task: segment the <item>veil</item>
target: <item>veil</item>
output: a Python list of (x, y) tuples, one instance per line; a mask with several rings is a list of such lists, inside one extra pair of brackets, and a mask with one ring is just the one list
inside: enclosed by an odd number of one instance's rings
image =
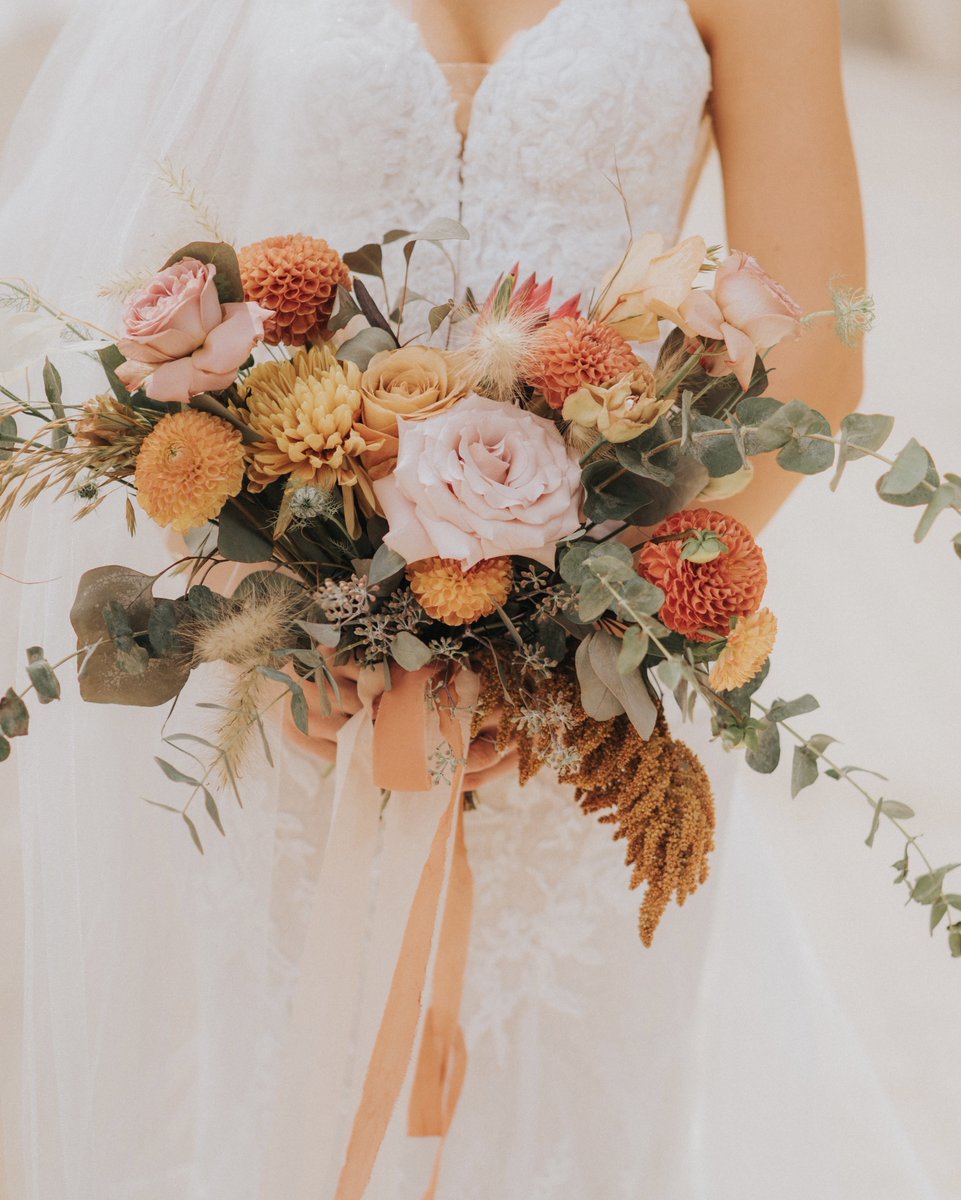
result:
[[(161, 719), (157, 711), (83, 705), (66, 667), (63, 702), (34, 712), (31, 731), (0, 769), (0, 948), (4, 965), (0, 985), (0, 1178), (11, 1200), (159, 1200), (259, 1196), (273, 1107), (271, 1087), (329, 817), (328, 790), (317, 764), (287, 749), (273, 770), (257, 759), (242, 784), (244, 812), (222, 808), (227, 838), (204, 826), (202, 859), (175, 816), (147, 807), (145, 799), (179, 805), (183, 795), (152, 763)], [(85, 0), (68, 24), (38, 77), (0, 163), (0, 276), (23, 276), (57, 306), (112, 328), (124, 282), (156, 267), (173, 247), (198, 237), (259, 238), (258, 214), (271, 208), (283, 222), (285, 197), (270, 192), (273, 114), (259, 110), (258, 97), (282, 62), (265, 31), (278, 19), (275, 6), (248, 0)], [(838, 1139), (885, 1141), (888, 1155), (838, 1183), (840, 1196), (893, 1195), (890, 1179), (912, 1179), (917, 1199), (935, 1198), (830, 993), (788, 890), (789, 871), (769, 846), (789, 843), (796, 812), (774, 819), (737, 783), (713, 910), (692, 944), (703, 959), (697, 1000), (700, 1023), (682, 1043), (696, 1092), (687, 1145), (698, 1150), (690, 1196), (738, 1196), (760, 1160), (773, 1177), (781, 1150), (794, 1149), (799, 1180), (810, 1169), (813, 1195), (819, 1166), (798, 1152), (817, 1121), (834, 1120)], [(89, 518), (71, 523), (69, 503), (41, 500), (0, 526), (0, 684), (23, 679), (22, 648), (42, 644), (52, 662), (72, 650), (66, 616), (80, 574), (91, 565), (114, 561), (145, 571), (158, 571), (174, 556), (164, 534), (144, 521), (136, 539), (128, 539), (119, 507), (108, 500)], [(319, 0), (285, 0), (282, 19), (320, 46)], [(98, 373), (73, 354), (64, 381), (77, 393), (98, 386)], [(193, 681), (166, 732), (198, 728)], [(848, 842), (818, 857), (818, 867), (841, 870), (849, 859)], [(802, 687), (809, 658), (799, 638), (792, 669)], [(855, 1004), (874, 994), (873, 978), (854, 989)], [(322, 54), (307, 56), (301, 70), (323, 70)], [(773, 1060), (790, 1073), (787, 1090), (770, 1069)], [(862, 971), (879, 970), (881, 947)], [(210, 694), (213, 673), (195, 681)]]

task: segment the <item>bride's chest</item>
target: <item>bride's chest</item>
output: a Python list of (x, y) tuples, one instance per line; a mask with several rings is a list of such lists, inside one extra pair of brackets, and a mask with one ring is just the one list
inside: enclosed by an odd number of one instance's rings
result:
[[(417, 25), (403, 16), (392, 0), (287, 0), (283, 31), (278, 31), (276, 14), (253, 15), (252, 45), (260, 47), (251, 65), (250, 94), (283, 111), (282, 127), (257, 154), (279, 180), (296, 179), (295, 191), (315, 196), (318, 227), (335, 225), (339, 239), (370, 241), (395, 224), (408, 228), (432, 215), (462, 215), (472, 232), (472, 255), (483, 263), (494, 228), (508, 224), (519, 253), (528, 253), (531, 220), (546, 228), (566, 210), (568, 228), (624, 210), (612, 180), (618, 176), (636, 220), (650, 225), (649, 210), (664, 223), (675, 219), (709, 85), (709, 64), (684, 0), (559, 0), (537, 24), (515, 36), (486, 75), (476, 95), (463, 156), (450, 85)], [(275, 204), (302, 210), (302, 195), (278, 188)]]

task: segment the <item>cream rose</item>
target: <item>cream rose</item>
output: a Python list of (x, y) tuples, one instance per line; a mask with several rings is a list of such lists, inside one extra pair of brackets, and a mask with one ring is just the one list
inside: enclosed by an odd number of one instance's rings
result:
[(399, 420), (399, 451), (395, 472), (375, 481), (373, 487), (390, 527), (384, 541), (409, 562), (436, 556), (457, 560), (467, 569), (483, 559), (519, 554), (553, 567), (556, 544), (580, 528), (578, 509), (582, 494), (579, 465), (554, 423), (515, 406), (472, 394), (447, 413), (420, 420)]
[(665, 252), (663, 236), (657, 233), (647, 233), (631, 244), (623, 263), (603, 280), (601, 297), (592, 314), (593, 318), (612, 326), (629, 341), (642, 342), (655, 341), (659, 335), (659, 319), (676, 320), (678, 309), (691, 293), (693, 283), (702, 268), (706, 254), (706, 244), (701, 237), (690, 237)]
[(670, 409), (672, 402), (670, 397), (657, 398), (654, 373), (646, 363), (642, 362), (632, 372), (623, 376), (613, 384), (605, 386), (585, 385), (565, 399), (562, 414), (565, 419), (585, 428), (594, 429), (612, 443), (626, 442), (638, 436), (654, 426), (659, 418)]
[(134, 293), (125, 304), (122, 315), (124, 335), (116, 344), (127, 360), (116, 370), (120, 380), (130, 389), (143, 387), (149, 398), (163, 402), (186, 402), (191, 396), (228, 387), (236, 378), (238, 369), (264, 335), (264, 320), (274, 314), (252, 302), (220, 303), (214, 280), (217, 267), (186, 257), (159, 272), (146, 287)]
[(467, 389), (460, 380), (454, 356), (427, 346), (411, 346), (379, 352), (371, 359), (361, 381), (363, 423), (383, 436), (383, 446), (364, 455), (364, 464), (374, 479), (387, 474), (396, 462), (398, 450), (398, 420), (423, 420), (447, 410), (466, 395)]
[(735, 250), (716, 271), (713, 290), (695, 290), (680, 307), (680, 326), (688, 333), (724, 342), (727, 354), (708, 360), (708, 374), (719, 376), (734, 373), (743, 389), (748, 390), (757, 355), (770, 349), (786, 337), (799, 336), (802, 311), (783, 287), (767, 274), (753, 257)]

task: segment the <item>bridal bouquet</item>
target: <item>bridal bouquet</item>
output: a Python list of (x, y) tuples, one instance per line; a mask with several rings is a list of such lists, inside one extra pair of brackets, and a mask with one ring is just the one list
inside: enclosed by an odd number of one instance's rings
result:
[[(823, 769), (839, 780), (856, 770), (830, 760), (826, 735), (805, 737), (784, 723), (817, 707), (812, 697), (759, 702), (778, 623), (764, 603), (765, 557), (747, 528), (714, 506), (751, 483), (753, 458), (773, 453), (784, 470), (812, 475), (870, 454), (886, 463), (877, 491), (885, 502), (922, 507), (920, 538), (944, 509), (961, 510), (961, 477), (939, 474), (928, 452), (912, 440), (891, 460), (878, 453), (892, 430), (890, 417), (856, 413), (835, 434), (824, 417), (799, 400), (784, 404), (767, 395), (767, 352), (811, 321), (748, 254), (722, 255), (695, 236), (669, 248), (654, 234), (635, 240), (588, 300), (577, 296), (552, 309), (551, 284), (508, 271), (480, 303), (471, 292), (432, 306), (403, 286), (394, 303), (387, 299), (385, 248), (396, 244), (407, 268), (417, 245), (466, 237), (457, 222), (439, 220), (418, 233), (400, 230), (343, 257), (319, 238), (275, 236), (238, 250), (223, 242), (186, 245), (125, 302), (119, 336), (98, 340), (19, 284), (8, 284), (22, 311), (6, 312), (7, 366), (42, 354), (43, 328), (55, 318), (73, 329), (71, 348), (100, 356), (105, 392), (73, 406), (49, 357), (43, 368), (46, 404), (28, 402), (7, 389), (0, 415), (0, 518), (50, 492), (79, 501), (81, 517), (120, 489), (133, 535), (139, 512), (184, 536), (188, 549), (169, 569), (187, 577), (178, 598), (154, 597), (155, 577), (107, 564), (83, 575), (71, 614), (84, 700), (157, 705), (176, 700), (194, 668), (214, 660), (232, 665), (236, 679), (214, 735), (174, 734), (165, 742), (211, 755), (201, 773), (161, 757), (160, 768), (189, 791), (180, 815), (202, 850), (191, 806), (198, 798), (221, 833), (216, 784), (237, 786), (251, 734), (262, 733), (264, 713), (286, 696), (299, 733), (342, 705), (342, 688), (355, 686), (377, 732), (368, 770), (383, 791), (461, 787), (471, 737), (518, 748), (521, 782), (545, 766), (576, 787), (576, 800), (624, 839), (632, 886), (645, 885), (639, 929), (646, 944), (672, 896), (680, 903), (705, 880), (715, 821), (710, 784), (698, 760), (668, 731), (663, 700), (671, 692), (685, 717), (702, 700), (724, 745), (744, 748), (752, 768), (774, 771), (785, 732), (795, 740), (791, 791), (809, 786)], [(914, 814), (905, 804), (871, 797), (871, 842), (883, 817), (905, 834), (897, 874), (938, 925), (946, 916), (951, 953), (961, 955), (961, 902), (901, 823)], [(28, 703), (59, 698), (56, 667), (36, 646), (27, 651), (28, 684), (0, 700), (0, 760), (29, 728)], [(871, 302), (863, 294), (836, 292), (831, 315), (847, 340), (871, 324)], [(247, 564), (229, 596), (208, 586), (211, 570), (224, 562)], [(376, 303), (363, 278), (383, 284), (385, 303)]]

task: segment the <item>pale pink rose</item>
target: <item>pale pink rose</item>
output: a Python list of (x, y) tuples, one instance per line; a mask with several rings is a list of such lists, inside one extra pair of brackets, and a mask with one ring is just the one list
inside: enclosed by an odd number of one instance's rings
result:
[(192, 395), (225, 389), (235, 380), (239, 366), (248, 358), (254, 345), (262, 339), (264, 321), (273, 313), (249, 301), (221, 305), (214, 280), (216, 267), (188, 257), (159, 272), (146, 287), (133, 294), (125, 304), (122, 315), (124, 335), (116, 344), (127, 360), (116, 372), (127, 388), (144, 387), (149, 398), (164, 402), (186, 402)]
[(733, 372), (744, 390), (749, 386), (757, 355), (768, 350), (787, 337), (797, 336), (801, 330), (801, 310), (783, 287), (768, 275), (752, 256), (734, 250), (716, 271), (713, 290), (695, 290), (680, 307), (681, 325), (685, 332), (725, 342), (727, 355), (710, 360), (709, 373), (718, 376)]
[(554, 423), (516, 406), (472, 394), (446, 412), (424, 420), (398, 420), (399, 450), (395, 472), (372, 483), (390, 527), (384, 541), (409, 562), (436, 556), (457, 560), (467, 569), (484, 559), (506, 555), (527, 556), (552, 568), (557, 543), (580, 528), (578, 507), (582, 496), (579, 465)]

